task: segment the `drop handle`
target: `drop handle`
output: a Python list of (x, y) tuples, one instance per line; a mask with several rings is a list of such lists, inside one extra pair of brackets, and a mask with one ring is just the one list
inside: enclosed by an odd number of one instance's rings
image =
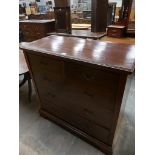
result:
[(47, 95), (53, 97), (51, 98), (55, 98), (57, 96), (54, 94), (52, 94), (48, 92)]
[(44, 76), (42, 78), (43, 80), (48, 82), (51, 83), (53, 81), (48, 78)]
[(93, 97), (94, 95), (86, 91), (84, 91), (84, 94), (90, 97)]
[(86, 114), (93, 114), (93, 112), (85, 108), (83, 109)]
[(47, 66), (49, 64), (46, 62), (40, 61), (40, 64)]
[(91, 75), (83, 74), (82, 73), (83, 78), (88, 81), (96, 79), (95, 78), (95, 77)]

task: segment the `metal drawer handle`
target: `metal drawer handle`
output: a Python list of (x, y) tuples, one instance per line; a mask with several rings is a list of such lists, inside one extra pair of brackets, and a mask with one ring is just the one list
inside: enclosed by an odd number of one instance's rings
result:
[(86, 113), (87, 114), (93, 114), (93, 112), (85, 108), (83, 109)]
[(84, 79), (88, 81), (96, 79), (94, 78), (96, 77), (89, 75), (84, 74), (82, 75)]
[(57, 96), (54, 94), (50, 94), (52, 93), (48, 92), (47, 95), (53, 97), (51, 98), (55, 98)]
[(51, 82), (52, 82), (54, 81), (45, 76), (44, 76), (41, 78), (45, 81), (49, 82), (51, 86)]
[(46, 62), (40, 61), (40, 64), (48, 66), (47, 65), (49, 64)]
[(90, 97), (93, 97), (94, 95), (86, 91), (84, 91), (84, 94)]

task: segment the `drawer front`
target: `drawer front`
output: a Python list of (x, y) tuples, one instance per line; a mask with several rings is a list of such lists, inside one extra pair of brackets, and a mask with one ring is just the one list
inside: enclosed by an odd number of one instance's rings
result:
[(100, 140), (105, 143), (108, 143), (109, 133), (110, 135), (109, 131), (95, 124), (90, 121), (83, 118), (79, 116), (74, 113), (72, 113), (69, 111), (64, 110), (63, 108), (59, 107), (56, 105), (54, 105), (51, 101), (50, 107), (48, 102), (48, 104), (45, 103), (47, 102), (44, 102), (42, 106), (42, 110), (43, 109), (48, 112), (51, 113), (57, 117), (67, 122), (77, 128), (81, 130), (91, 136), (96, 138), (96, 139)]
[[(63, 62), (49, 57), (47, 56), (43, 56), (31, 54), (28, 54), (28, 59), (32, 68), (33, 73), (34, 71), (35, 79), (38, 80), (40, 74), (41, 75), (45, 75), (43, 76), (51, 79), (54, 80), (56, 76), (56, 78), (62, 78), (63, 74)], [(39, 84), (39, 81), (38, 82)]]
[(28, 31), (24, 31), (23, 34), (24, 36), (31, 37), (41, 37), (39, 36), (45, 37), (47, 35), (45, 33), (39, 32), (34, 32)]
[(31, 31), (31, 26), (30, 28), (29, 24), (20, 23), (20, 27), (24, 33), (24, 31)]
[(109, 31), (108, 29), (109, 33), (115, 33), (119, 34), (123, 32), (122, 31), (121, 29), (109, 29)]
[(122, 34), (114, 33), (108, 33), (108, 36), (111, 37), (119, 37), (117, 38), (122, 37), (124, 36)]
[(42, 103), (45, 102), (51, 106), (51, 102), (58, 106), (79, 116), (107, 129), (110, 129), (111, 127), (113, 115), (113, 111), (115, 104), (115, 100), (117, 88), (118, 77), (114, 75), (109, 72), (105, 72), (91, 68), (72, 63), (68, 63), (57, 60), (43, 56), (34, 55), (32, 54), (28, 54), (28, 58), (31, 65), (32, 71), (34, 73), (34, 77), (39, 93)]
[(22, 25), (20, 26), (23, 32), (24, 31), (37, 32), (44, 32), (45, 30), (45, 26), (42, 24), (28, 23), (22, 23), (24, 24), (20, 24)]
[(98, 70), (90, 67), (84, 66), (77, 64), (66, 63), (65, 66), (65, 76), (67, 76), (68, 81), (71, 81), (71, 83), (75, 84), (83, 90), (82, 93), (89, 98), (95, 103), (111, 111), (114, 111), (116, 92), (117, 94), (119, 75), (117, 74), (110, 73), (112, 72)]
[[(85, 68), (84, 66), (80, 67), (73, 64), (68, 63), (64, 65), (64, 70), (63, 68), (63, 64), (61, 61), (57, 61), (50, 59), (49, 63), (47, 59), (43, 61), (43, 57), (39, 58), (37, 55), (37, 59), (31, 57), (33, 66), (32, 70), (33, 70), (35, 76), (35, 80), (37, 83), (37, 85), (42, 101), (45, 101), (49, 104), (51, 100), (57, 105), (69, 111), (74, 112), (82, 117), (92, 121), (97, 124), (109, 129), (111, 128), (112, 119), (113, 115), (113, 111), (115, 104), (115, 98), (117, 77), (112, 75), (109, 73), (102, 73), (102, 71), (98, 71), (96, 74), (96, 70)], [(107, 84), (107, 79), (109, 80), (109, 84)], [(45, 64), (42, 62), (46, 62)], [(51, 61), (56, 61), (54, 62)]]
[(83, 94), (82, 90), (78, 89), (74, 83), (74, 87), (68, 82), (66, 83), (65, 81), (61, 80), (56, 80), (50, 81), (44, 77), (42, 79), (40, 76), (40, 83), (38, 84), (39, 92), (42, 102), (46, 102), (50, 107), (51, 102), (60, 107), (76, 114), (101, 126), (105, 128), (110, 129), (111, 127), (113, 112), (109, 110), (104, 108), (101, 104), (96, 104), (95, 100), (93, 101), (88, 97), (84, 94)]
[(108, 28), (108, 36), (117, 37), (122, 37), (124, 34), (124, 29), (116, 29)]

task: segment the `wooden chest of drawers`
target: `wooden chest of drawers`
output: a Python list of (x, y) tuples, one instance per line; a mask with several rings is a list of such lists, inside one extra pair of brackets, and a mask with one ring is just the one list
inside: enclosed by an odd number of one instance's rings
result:
[(34, 42), (21, 44), (21, 47), (24, 51), (25, 56), (29, 67), (40, 102), (39, 111), (42, 116), (55, 122), (63, 127), (68, 129), (72, 132), (96, 146), (106, 153), (110, 155), (112, 154), (112, 146), (122, 101), (124, 91), (127, 77), (127, 75), (133, 72), (134, 68), (134, 46), (129, 45), (105, 43), (91, 40), (86, 40), (77, 38), (73, 38), (56, 36), (50, 36)]
[(47, 32), (48, 33), (55, 31), (55, 20), (53, 19), (51, 20), (26, 20), (20, 21), (19, 26), (23, 34), (23, 36), (24, 40), (22, 41), (29, 42), (40, 39), (47, 36)]
[(120, 38), (125, 36), (125, 32), (126, 28), (125, 26), (111, 25), (109, 26), (108, 27), (107, 32), (107, 36), (112, 37)]

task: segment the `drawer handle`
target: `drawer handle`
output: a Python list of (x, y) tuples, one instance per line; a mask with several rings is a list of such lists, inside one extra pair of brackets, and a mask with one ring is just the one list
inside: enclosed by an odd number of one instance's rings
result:
[(84, 94), (90, 97), (93, 97), (94, 95), (86, 91), (84, 91)]
[(48, 82), (52, 82), (53, 81), (47, 78), (48, 77), (43, 76), (42, 80), (43, 78), (43, 80)]
[(93, 76), (88, 75), (84, 74), (83, 73), (83, 78), (88, 81), (93, 80), (96, 78)]
[(46, 62), (40, 61), (40, 64), (47, 66), (49, 64)]
[(55, 98), (57, 96), (54, 94), (50, 94), (52, 93), (48, 92), (47, 95), (53, 97), (51, 98)]
[(85, 108), (82, 110), (84, 110), (86, 114), (93, 114), (93, 112)]

